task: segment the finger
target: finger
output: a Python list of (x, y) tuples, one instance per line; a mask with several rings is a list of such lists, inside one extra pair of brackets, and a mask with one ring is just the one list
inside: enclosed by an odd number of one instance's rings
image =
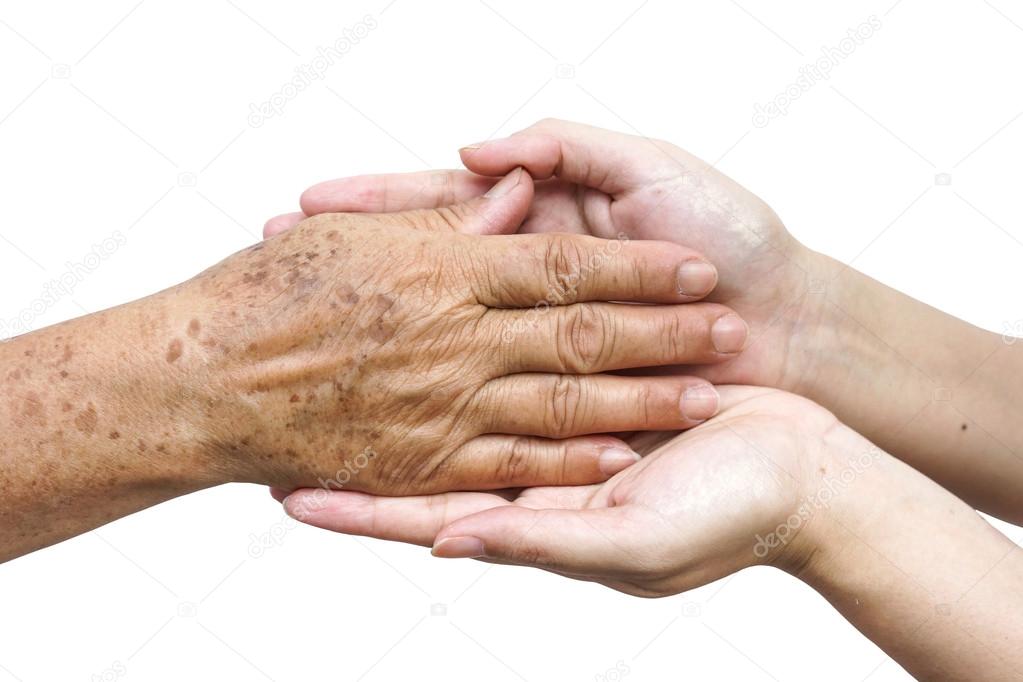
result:
[(500, 355), (506, 359), (508, 372), (549, 372), (565, 374), (588, 374), (633, 368), (647, 368), (668, 365), (717, 363), (734, 358), (743, 348), (749, 333), (745, 322), (730, 309), (719, 304), (703, 303), (656, 306), (603, 303), (587, 303), (528, 311), (492, 310), (490, 321), (498, 326), (503, 348)]
[(294, 227), (308, 216), (300, 211), (276, 216), (266, 222), (263, 229), (263, 239), (268, 238)]
[(310, 215), (329, 212), (359, 212), (386, 213), (417, 209), (435, 208), (470, 200), (487, 192), (496, 182), (493, 178), (484, 177), (462, 170), (446, 170), (395, 174), (362, 175), (322, 182), (307, 189), (301, 196), (300, 205), (305, 214)]
[(528, 213), (534, 190), (532, 179), (521, 169), (515, 169), (482, 195), (463, 202), (433, 209), (421, 209), (392, 214), (379, 214), (383, 220), (401, 221), (410, 226), (429, 230), (454, 231), (475, 235), (510, 234), (517, 230)]
[(680, 171), (699, 160), (667, 143), (565, 121), (545, 120), (509, 137), (470, 145), (459, 150), (462, 161), (468, 169), (481, 175), (491, 176), (502, 175), (512, 168), (522, 165), (536, 181), (553, 177), (579, 184), (613, 195), (621, 194), (667, 174), (678, 175)]
[(567, 438), (588, 434), (631, 431), (674, 430), (689, 428), (713, 416), (718, 410), (718, 396), (713, 387), (704, 380), (693, 377), (627, 377), (607, 375), (516, 374), (490, 380), (477, 395), (479, 414), (487, 415), (482, 425), (486, 432), (540, 436), (550, 438)]
[(483, 240), (478, 244), (491, 276), (476, 283), (478, 301), (491, 307), (513, 307), (554, 306), (586, 301), (624, 301), (658, 303), (676, 303), (696, 300), (708, 294), (717, 283), (717, 270), (700, 253), (675, 243), (642, 240), (610, 239), (568, 234), (508, 235), (500, 240)]
[(500, 434), (485, 434), (469, 441), (453, 453), (434, 473), (448, 488), (482, 490), (539, 486), (572, 486), (602, 482), (640, 460), (640, 456), (631, 451), (623, 441), (607, 436), (580, 437), (561, 440)]
[(536, 510), (511, 505), (485, 510), (457, 520), (441, 530), (434, 542), (433, 554), (440, 557), (455, 558), (471, 557), (488, 559), (583, 575), (599, 575), (628, 574), (647, 563), (644, 548), (650, 531), (633, 522), (628, 511), (623, 507), (571, 510)]
[(277, 501), (282, 503), (287, 498), (291, 491), (281, 488), (272, 486), (268, 489), (271, 496)]
[(352, 491), (330, 491), (320, 488), (298, 490), (284, 499), (284, 507), (289, 516), (312, 526), (343, 533), (429, 546), (440, 529), (457, 519), (484, 510), (511, 503), (495, 493), (460, 492), (421, 496), (395, 497), (378, 496)]

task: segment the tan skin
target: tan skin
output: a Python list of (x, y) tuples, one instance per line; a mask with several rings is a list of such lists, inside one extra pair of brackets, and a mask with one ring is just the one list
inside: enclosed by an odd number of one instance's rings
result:
[[(827, 407), (853, 428), (956, 493), (974, 507), (1014, 523), (1023, 523), (1023, 429), (1018, 429), (1018, 384), (1023, 372), (1023, 345), (969, 325), (896, 291), (799, 243), (765, 202), (705, 162), (669, 143), (558, 120), (544, 120), (507, 138), (467, 146), (459, 151), (468, 170), (353, 177), (322, 183), (305, 191), (300, 202), (305, 215), (334, 210), (373, 211), (426, 207), (476, 196), (512, 167), (523, 166), (541, 183), (521, 229), (526, 232), (563, 231), (609, 238), (622, 233), (632, 238), (673, 241), (698, 250), (718, 267), (721, 282), (709, 298), (735, 309), (751, 326), (749, 348), (734, 360), (709, 367), (674, 370), (701, 375), (713, 382), (770, 386), (804, 395)], [(283, 215), (266, 224), (267, 235), (284, 230), (304, 214)]]
[[(290, 488), (321, 485), (392, 495), (558, 483), (581, 484), (603, 480), (637, 460), (621, 440), (589, 433), (691, 427), (716, 412), (717, 395), (704, 380), (688, 377), (634, 378), (602, 374), (626, 367), (726, 360), (742, 349), (746, 328), (725, 305), (694, 302), (714, 286), (713, 267), (700, 282), (681, 273), (683, 264), (705, 261), (695, 251), (673, 244), (602, 240), (572, 235), (520, 235), (493, 239), (465, 234), (476, 221), (507, 231), (520, 221), (533, 195), (529, 176), (518, 171), (487, 196), (457, 206), (387, 215), (323, 215), (222, 261), (189, 281), (142, 300), (0, 343), (6, 398), (0, 405), (6, 440), (0, 460), (4, 496), (0, 508), (0, 560), (12, 558), (171, 497), (228, 481), (250, 481)], [(557, 298), (538, 314), (533, 306), (552, 295)]]
[[(780, 390), (725, 386), (720, 415), (683, 434), (641, 435), (630, 442), (647, 457), (602, 485), (529, 488), (513, 499), (480, 492), (388, 499), (351, 492), (273, 490), (294, 517), (327, 529), (431, 546), (435, 555), (538, 567), (642, 596), (664, 596), (690, 589), (752, 565), (769, 564), (790, 572), (817, 589), (854, 624), (918, 678), (940, 680), (1021, 680), (1023, 554), (948, 490), (880, 450), (818, 405)], [(706, 252), (720, 268), (721, 281), (711, 298), (735, 308), (751, 323), (751, 346), (734, 360), (693, 370), (715, 381), (752, 383), (798, 391), (823, 403), (887, 449), (977, 507), (1018, 523), (1023, 519), (1019, 493), (1023, 478), (1023, 432), (1018, 427), (1018, 382), (1023, 370), (1023, 344), (1011, 343), (923, 305), (797, 243), (765, 203), (711, 167), (670, 144), (560, 121), (545, 121), (505, 139), (462, 148), (466, 171), (347, 178), (314, 186), (302, 196), (303, 213), (284, 215), (267, 223), (267, 235), (287, 229), (304, 215), (326, 210), (374, 211), (474, 196), (508, 165), (522, 165), (542, 182), (522, 230), (538, 233), (552, 229), (608, 237), (615, 234), (676, 241)], [(806, 515), (807, 500), (822, 500), (827, 483), (852, 468), (852, 481)], [(794, 518), (801, 519), (785, 542), (763, 544)]]

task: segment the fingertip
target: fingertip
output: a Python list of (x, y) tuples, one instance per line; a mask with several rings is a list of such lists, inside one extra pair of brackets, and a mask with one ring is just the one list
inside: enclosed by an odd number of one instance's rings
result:
[(622, 471), (641, 460), (641, 456), (637, 453), (626, 447), (614, 447), (603, 450), (598, 457), (598, 465), (600, 472), (609, 478)]
[(310, 518), (327, 506), (333, 492), (322, 488), (307, 488), (293, 491), (281, 502), (287, 515), (299, 521), (308, 522)]
[(291, 212), (293, 213), (282, 214), (269, 219), (265, 224), (263, 230), (263, 235), (264, 239), (271, 237), (294, 227), (308, 216), (302, 212)]
[(483, 541), (475, 536), (450, 536), (435, 541), (431, 549), (431, 554), (436, 557), (445, 558), (478, 558), (486, 556)]
[(530, 175), (521, 167), (516, 167), (481, 196), (466, 203), (473, 208), (462, 226), (461, 231), (472, 234), (488, 235), (513, 233), (517, 231), (528, 213), (534, 194), (534, 184)]
[(290, 493), (290, 491), (282, 488), (270, 486), (268, 489), (269, 494), (278, 502), (283, 503)]
[(716, 287), (718, 280), (718, 272), (715, 266), (706, 260), (697, 258), (684, 261), (677, 269), (677, 286), (679, 294), (695, 299), (702, 298), (709, 294)]
[(346, 185), (346, 179), (336, 179), (315, 184), (303, 191), (299, 199), (299, 206), (306, 215), (315, 215), (330, 211), (335, 198), (339, 195)]
[(714, 348), (720, 354), (735, 354), (740, 352), (745, 348), (749, 335), (749, 328), (746, 322), (737, 314), (731, 311), (715, 320), (711, 328), (711, 341)]
[(716, 389), (709, 383), (702, 382), (684, 389), (680, 409), (684, 418), (696, 422), (702, 422), (718, 414), (720, 403), (720, 397)]

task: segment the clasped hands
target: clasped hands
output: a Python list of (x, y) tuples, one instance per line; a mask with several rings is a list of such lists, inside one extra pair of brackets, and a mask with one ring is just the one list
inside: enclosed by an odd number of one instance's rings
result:
[[(461, 149), (466, 170), (348, 178), (319, 184), (301, 195), (301, 212), (270, 220), (263, 240), (179, 285), (142, 299), (10, 339), (0, 349), (7, 398), (0, 405), (5, 434), (0, 562), (14, 558), (174, 497), (234, 480), (266, 484), (292, 517), (326, 529), (429, 546), (437, 556), (532, 566), (643, 596), (673, 595), (755, 565), (773, 565), (809, 583), (866, 634), (923, 679), (973, 679), (982, 665), (993, 679), (1018, 679), (1019, 609), (1004, 609), (1005, 597), (1023, 592), (1023, 560), (1016, 545), (985, 522), (974, 508), (1019, 524), (1023, 442), (1016, 412), (1023, 345), (956, 320), (799, 244), (765, 203), (705, 163), (669, 144), (559, 121), (545, 121), (509, 137)], [(934, 400), (936, 387), (952, 386), (955, 400)]]
[[(818, 541), (803, 538), (803, 526), (777, 538), (813, 486), (851, 457), (877, 450), (811, 401), (770, 387), (792, 388), (794, 375), (813, 373), (815, 360), (805, 350), (817, 315), (803, 294), (822, 266), (813, 253), (796, 243), (767, 205), (703, 162), (665, 143), (558, 121), (544, 121), (507, 138), (460, 149), (467, 170), (346, 178), (314, 186), (301, 195), (302, 212), (274, 217), (264, 228), (268, 248), (339, 252), (364, 275), (345, 277), (348, 304), (339, 304), (340, 339), (369, 343), (348, 369), (342, 412), (332, 415), (310, 401), (301, 411), (303, 423), (325, 422), (351, 455), (369, 446), (377, 457), (361, 470), (308, 489), (309, 480), (284, 479), (271, 491), (294, 518), (327, 529), (431, 546), (435, 555), (536, 566), (643, 596), (674, 594), (761, 562), (801, 571)], [(309, 445), (327, 468), (338, 450), (314, 440)], [(393, 384), (360, 385), (360, 375), (394, 380)]]

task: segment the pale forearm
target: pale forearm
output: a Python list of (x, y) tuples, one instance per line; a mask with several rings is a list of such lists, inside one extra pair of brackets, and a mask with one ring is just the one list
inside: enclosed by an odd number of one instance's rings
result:
[(179, 326), (178, 314), (163, 296), (157, 296), (51, 327), (0, 344), (0, 356), (6, 400), (0, 406), (0, 422), (6, 437), (0, 459), (4, 496), (0, 509), (0, 561), (43, 547), (138, 510), (224, 480), (203, 451), (194, 416), (197, 408), (175, 375), (180, 358), (171, 362), (171, 328)]
[(880, 455), (855, 484), (836, 499), (825, 519), (812, 530), (819, 539), (817, 553), (800, 576), (825, 596), (853, 624), (919, 679), (949, 680), (1015, 680), (1023, 677), (1023, 657), (1018, 646), (1023, 636), (1023, 560), (1018, 547), (995, 530), (964, 503), (916, 471), (886, 455)]
[(1016, 523), (1023, 522), (1023, 505), (1017, 492), (1023, 488), (1023, 459), (1015, 454), (1023, 451), (1023, 430), (1018, 429), (1018, 406), (1023, 372), (1023, 344), (1008, 344), (1001, 336), (977, 328), (896, 291), (844, 265), (826, 259), (829, 278), (823, 292), (810, 295), (819, 297), (818, 331), (812, 339), (817, 355), (812, 378), (802, 387), (807, 395), (835, 412), (847, 424), (946, 487), (974, 507)]

